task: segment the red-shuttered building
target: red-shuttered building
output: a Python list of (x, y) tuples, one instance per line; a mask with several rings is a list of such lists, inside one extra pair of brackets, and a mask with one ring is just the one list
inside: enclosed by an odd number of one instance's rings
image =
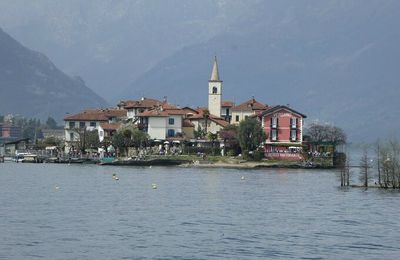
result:
[(265, 144), (266, 157), (275, 158), (275, 157), (291, 159), (301, 159), (300, 149), (303, 141), (302, 139), (303, 133), (303, 123), (306, 116), (286, 106), (279, 105), (279, 106), (270, 107), (259, 115), (261, 122), (267, 138)]

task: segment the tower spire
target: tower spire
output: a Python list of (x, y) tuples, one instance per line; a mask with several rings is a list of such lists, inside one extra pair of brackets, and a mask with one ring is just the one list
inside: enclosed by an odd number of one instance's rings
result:
[(212, 70), (212, 72), (211, 76), (210, 81), (220, 81), (219, 76), (218, 67), (217, 58), (215, 55), (214, 60), (214, 62)]

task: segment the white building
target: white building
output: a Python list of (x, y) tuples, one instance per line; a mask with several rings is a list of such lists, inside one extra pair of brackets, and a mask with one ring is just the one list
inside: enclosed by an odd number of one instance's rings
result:
[(118, 105), (118, 107), (125, 109), (127, 112), (127, 118), (132, 120), (134, 123), (138, 119), (137, 116), (139, 113), (143, 113), (145, 111), (156, 107), (161, 105), (164, 102), (154, 99), (142, 97), (140, 100), (131, 100), (121, 101)]
[(164, 140), (169, 138), (180, 137), (183, 135), (183, 123), (185, 111), (169, 104), (164, 104), (156, 108), (148, 110), (138, 114), (139, 120), (139, 128), (140, 128), (147, 132), (151, 139), (159, 139)]
[(90, 131), (97, 130), (99, 133), (99, 139), (101, 138), (100, 133), (101, 135), (100, 125), (106, 123), (116, 123), (119, 121), (126, 119), (126, 115), (127, 113), (125, 109), (88, 109), (90, 110), (85, 110), (77, 114), (69, 115), (64, 118), (65, 126), (64, 125), (65, 137), (65, 152), (69, 152), (80, 140), (80, 136), (82, 132), (86, 131)]

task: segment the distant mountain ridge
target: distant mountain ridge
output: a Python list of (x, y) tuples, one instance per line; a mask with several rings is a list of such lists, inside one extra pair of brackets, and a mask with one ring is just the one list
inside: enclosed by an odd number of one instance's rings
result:
[(294, 108), (308, 115), (308, 122), (315, 120), (333, 123), (344, 128), (352, 141), (369, 141), (394, 135), (399, 136), (400, 123), (395, 111), (400, 111), (400, 74), (397, 70), (400, 66), (400, 31), (396, 29), (400, 21), (400, 1), (287, 1), (283, 0), (271, 7), (268, 1), (260, 1), (258, 10), (252, 16), (240, 21), (228, 31), (213, 38), (207, 42), (186, 47), (160, 62), (123, 92), (127, 95), (168, 96), (170, 101), (183, 105), (191, 104), (204, 105), (207, 101), (207, 80), (210, 78), (212, 59), (216, 52), (219, 58), (221, 80), (224, 80), (223, 91), (224, 99), (230, 99), (238, 103), (255, 96), (259, 101), (272, 105), (279, 104), (289, 104)]
[(61, 71), (43, 54), (29, 49), (23, 46), (6, 33), (0, 27), (0, 114), (6, 114), (11, 113), (33, 118), (46, 119), (49, 115), (61, 122), (66, 113), (71, 113), (76, 112), (83, 108), (94, 107), (103, 107), (107, 105), (106, 101), (86, 86), (83, 80), (78, 77), (71, 77), (65, 74)]

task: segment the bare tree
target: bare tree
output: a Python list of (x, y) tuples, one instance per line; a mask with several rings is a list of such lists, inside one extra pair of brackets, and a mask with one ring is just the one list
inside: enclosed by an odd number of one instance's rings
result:
[(99, 147), (100, 143), (97, 130), (88, 130), (84, 127), (82, 128), (74, 128), (73, 130), (77, 135), (78, 137), (76, 142), (75, 140), (75, 145), (77, 145), (77, 147), (83, 154), (87, 148), (95, 148), (97, 149)]
[(350, 162), (350, 157), (347, 153), (346, 156), (344, 160), (340, 162), (339, 166), (340, 172), (340, 176), (341, 186), (350, 186), (350, 177), (351, 173), (350, 169), (350, 165), (349, 160)]
[(379, 164), (379, 172), (381, 176), (381, 182), (380, 186), (384, 188), (392, 188), (396, 189), (400, 188), (400, 144), (397, 139), (391, 139), (383, 143), (379, 144), (379, 158), (378, 156)]
[(368, 181), (369, 181), (371, 177), (369, 173), (370, 173), (370, 167), (371, 169), (370, 163), (370, 159), (368, 155), (368, 151), (367, 148), (364, 148), (363, 150), (363, 154), (360, 160), (360, 179), (362, 182), (364, 187), (368, 187)]
[(347, 140), (347, 137), (345, 133), (341, 128), (334, 126), (329, 125), (325, 125), (313, 123), (306, 129), (306, 133), (309, 137), (311, 142), (318, 143), (328, 142), (334, 144), (334, 145), (345, 144)]

